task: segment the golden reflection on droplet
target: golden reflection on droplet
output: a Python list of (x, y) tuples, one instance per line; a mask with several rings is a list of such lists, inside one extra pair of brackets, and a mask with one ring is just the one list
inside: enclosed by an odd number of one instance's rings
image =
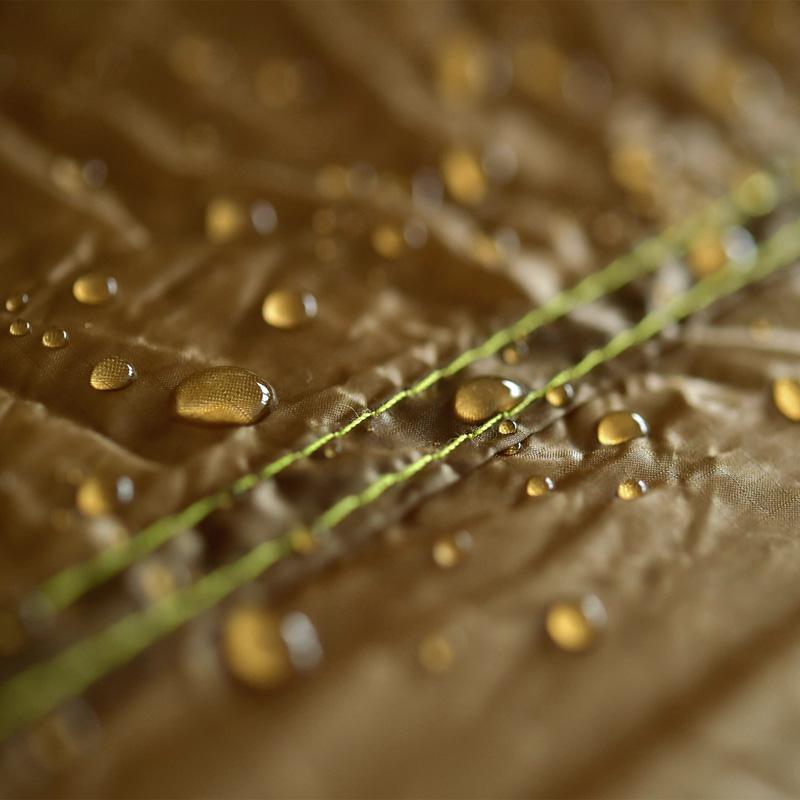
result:
[(84, 304), (97, 305), (109, 302), (117, 293), (119, 287), (115, 278), (99, 272), (92, 272), (81, 276), (75, 280), (72, 289), (74, 298)]
[(526, 342), (520, 342), (507, 346), (503, 348), (500, 354), (503, 361), (509, 365), (517, 365), (528, 353), (528, 348)]
[(648, 489), (647, 483), (643, 480), (632, 479), (628, 479), (620, 482), (615, 493), (620, 499), (628, 501), (637, 499), (647, 493)]
[(532, 476), (526, 483), (525, 491), (528, 497), (539, 497), (547, 494), (555, 489), (555, 484), (552, 478), (545, 476)]
[(648, 434), (648, 425), (642, 416), (636, 412), (622, 411), (614, 411), (603, 416), (597, 425), (597, 437), (600, 444), (605, 445), (617, 445)]
[(710, 230), (698, 235), (691, 244), (688, 251), (688, 258), (691, 269), (694, 275), (699, 278), (705, 277), (722, 268), (728, 259), (720, 231)]
[(24, 629), (17, 614), (10, 609), (4, 608), (0, 608), (0, 656), (7, 657), (19, 652), (25, 645), (26, 637)]
[(21, 310), (29, 303), (30, 297), (26, 292), (21, 293), (10, 296), (5, 300), (5, 307), (6, 311), (13, 313), (19, 312)]
[(503, 254), (496, 239), (481, 232), (477, 232), (470, 241), (470, 253), (477, 262), (488, 269), (495, 269), (503, 262)]
[(44, 346), (50, 349), (59, 349), (65, 347), (69, 341), (69, 335), (66, 330), (56, 327), (51, 327), (46, 329), (43, 333), (41, 341)]
[(136, 379), (137, 374), (133, 365), (121, 357), (112, 356), (102, 360), (94, 366), (90, 375), (90, 385), (95, 389), (101, 391), (110, 391), (122, 389), (130, 385)]
[(288, 648), (281, 635), (280, 620), (276, 615), (262, 609), (248, 606), (237, 606), (228, 612), (222, 625), (221, 647), (225, 665), (234, 678), (250, 688), (267, 689), (278, 685), (291, 677), (293, 670)]
[(14, 336), (24, 336), (30, 334), (31, 330), (31, 324), (26, 320), (18, 319), (11, 322), (9, 326), (9, 333)]
[(545, 620), (545, 629), (550, 640), (563, 651), (574, 653), (584, 652), (595, 644), (607, 621), (607, 615), (601, 600), (594, 595), (587, 595), (576, 600), (564, 600), (553, 603), (547, 610)]
[(216, 198), (207, 205), (205, 223), (207, 237), (213, 244), (222, 244), (230, 242), (239, 236), (245, 228), (247, 217), (245, 210), (236, 202), (227, 198)]
[(201, 370), (185, 378), (176, 388), (174, 394), (174, 412), (183, 419), (206, 424), (247, 425), (255, 423), (266, 414), (272, 394), (271, 388), (255, 374), (246, 369), (230, 366), (222, 366)]
[(501, 450), (499, 453), (500, 456), (507, 457), (515, 455), (522, 451), (524, 445), (520, 442), (517, 442)]
[(452, 569), (461, 563), (468, 555), (472, 547), (472, 537), (468, 531), (463, 530), (456, 533), (440, 537), (434, 543), (432, 549), (432, 557), (436, 565), (443, 569)]
[(613, 176), (621, 186), (635, 192), (648, 192), (653, 182), (653, 157), (651, 151), (642, 146), (631, 144), (619, 147), (612, 152), (610, 168)]
[(321, 544), (319, 538), (313, 534), (310, 530), (304, 528), (290, 532), (289, 539), (289, 544), (292, 551), (301, 555), (307, 555), (318, 551)]
[(485, 197), (487, 189), (486, 180), (478, 158), (468, 150), (457, 148), (448, 151), (443, 157), (441, 167), (445, 184), (452, 197), (461, 204), (472, 206), (478, 205)]
[(331, 459), (337, 457), (342, 451), (343, 447), (341, 441), (336, 439), (327, 443), (322, 449), (322, 454), (325, 459)]
[(772, 392), (774, 404), (785, 417), (793, 421), (800, 421), (800, 381), (790, 378), (777, 378), (773, 383)]
[(89, 517), (101, 517), (113, 515), (119, 506), (130, 502), (134, 495), (134, 483), (128, 476), (120, 476), (113, 479), (105, 477), (93, 476), (83, 481), (77, 488), (75, 498), (76, 506), (82, 515)]
[(556, 387), (551, 388), (546, 391), (545, 398), (548, 404), (554, 407), (560, 408), (565, 406), (574, 398), (574, 389), (571, 384), (567, 383)]
[(491, 417), (500, 412), (508, 411), (516, 405), (525, 393), (524, 388), (515, 381), (498, 377), (486, 376), (469, 380), (461, 385), (455, 393), (453, 404), (454, 413), (461, 421), (469, 423), (479, 423)]
[(387, 259), (395, 259), (399, 257), (403, 250), (403, 238), (401, 232), (394, 226), (387, 224), (383, 224), (378, 226), (373, 230), (371, 238), (372, 246), (379, 255)]
[(779, 195), (777, 185), (774, 178), (765, 172), (756, 172), (745, 179), (733, 193), (734, 200), (741, 210), (751, 216), (758, 216), (771, 212), (777, 203)]
[(517, 423), (513, 420), (506, 419), (500, 422), (498, 426), (498, 433), (502, 435), (508, 435), (512, 434), (516, 431), (518, 427)]
[(318, 305), (315, 297), (312, 293), (295, 290), (280, 289), (271, 291), (265, 298), (262, 305), (262, 316), (265, 322), (274, 327), (287, 330), (296, 328), (315, 318), (318, 312)]
[(455, 649), (449, 639), (444, 634), (432, 634), (425, 637), (419, 644), (417, 650), (417, 658), (420, 665), (426, 672), (436, 675), (441, 675), (451, 670), (455, 660)]

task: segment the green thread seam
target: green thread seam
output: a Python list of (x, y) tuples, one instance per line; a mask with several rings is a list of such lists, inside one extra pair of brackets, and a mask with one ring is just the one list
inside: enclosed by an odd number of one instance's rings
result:
[[(32, 666), (0, 686), (0, 741), (82, 691), (194, 617), (215, 605), (237, 589), (260, 576), (270, 567), (293, 552), (291, 543), (298, 530), (292, 530), (280, 538), (262, 543), (235, 561), (212, 572), (191, 585), (81, 641), (47, 661)], [(708, 306), (713, 302), (767, 276), (800, 257), (800, 224), (799, 220), (783, 227), (762, 246), (754, 266), (749, 270), (729, 263), (723, 270), (701, 281), (660, 309), (649, 313), (634, 326), (613, 337), (606, 345), (590, 352), (575, 365), (557, 374), (542, 387), (529, 393), (512, 409), (495, 415), (476, 428), (455, 438), (434, 452), (423, 456), (403, 469), (383, 476), (358, 494), (343, 498), (318, 517), (311, 528), (319, 537), (350, 514), (374, 501), (390, 488), (408, 480), (430, 463), (442, 460), (463, 443), (476, 439), (502, 420), (516, 417), (549, 390), (585, 376), (595, 368), (661, 332), (664, 327)]]
[(629, 253), (614, 260), (605, 268), (586, 277), (573, 287), (557, 295), (544, 305), (531, 311), (509, 326), (493, 334), (481, 344), (462, 353), (444, 367), (434, 370), (408, 388), (398, 392), (376, 408), (366, 410), (337, 430), (322, 435), (303, 448), (287, 453), (257, 471), (238, 478), (229, 488), (197, 500), (176, 514), (160, 518), (144, 528), (125, 542), (101, 552), (87, 560), (68, 567), (43, 582), (27, 601), (29, 608), (43, 616), (63, 610), (93, 588), (109, 579), (225, 505), (231, 492), (235, 495), (246, 492), (262, 481), (272, 478), (291, 465), (307, 458), (333, 440), (344, 437), (365, 422), (388, 411), (403, 400), (420, 394), (443, 379), (452, 376), (477, 361), (492, 356), (503, 348), (576, 309), (613, 292), (641, 276), (658, 268), (665, 258), (688, 241), (700, 230), (709, 226), (720, 227), (750, 216), (736, 199), (739, 188), (710, 205), (705, 211), (669, 228), (660, 235), (642, 242)]

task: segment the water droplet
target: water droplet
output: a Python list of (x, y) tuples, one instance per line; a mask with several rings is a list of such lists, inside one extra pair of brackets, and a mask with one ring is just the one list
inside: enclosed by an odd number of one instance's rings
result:
[(502, 420), (498, 426), (498, 433), (502, 435), (509, 435), (515, 433), (518, 427), (517, 423), (513, 420)]
[(18, 319), (11, 322), (9, 326), (9, 333), (14, 336), (24, 336), (30, 334), (31, 330), (31, 324), (27, 321), (22, 319)]
[(499, 452), (500, 456), (506, 457), (515, 455), (522, 451), (523, 445), (520, 441), (505, 448)]
[(7, 312), (15, 313), (21, 310), (29, 303), (30, 296), (25, 292), (13, 295), (7, 298), (5, 302), (5, 308)]
[(334, 439), (326, 444), (322, 449), (322, 454), (325, 459), (331, 459), (336, 457), (342, 452), (343, 448), (341, 441), (338, 439)]
[(77, 508), (86, 517), (101, 517), (113, 515), (119, 506), (130, 502), (133, 498), (135, 490), (133, 482), (128, 476), (120, 476), (114, 479), (104, 478), (93, 476), (83, 481), (77, 488), (75, 500)]
[(55, 327), (50, 327), (45, 330), (42, 336), (42, 344), (49, 349), (59, 349), (65, 347), (69, 341), (69, 335), (66, 330)]
[(573, 653), (584, 652), (593, 645), (607, 622), (607, 616), (604, 606), (598, 597), (590, 594), (576, 600), (564, 600), (553, 603), (546, 612), (545, 623), (546, 632), (553, 643), (562, 650)]
[(206, 210), (205, 224), (207, 237), (212, 243), (221, 244), (229, 242), (238, 237), (245, 227), (246, 215), (240, 204), (226, 198), (216, 198), (209, 203)]
[(425, 637), (420, 643), (417, 650), (417, 658), (421, 667), (428, 673), (439, 675), (450, 671), (455, 661), (455, 649), (449, 639), (442, 634), (432, 634)]
[(636, 412), (622, 411), (615, 411), (604, 415), (599, 422), (597, 428), (597, 438), (601, 445), (617, 445), (648, 434), (648, 425), (642, 416)]
[(84, 183), (81, 169), (77, 162), (72, 159), (65, 157), (57, 157), (52, 160), (50, 167), (50, 178), (54, 185), (64, 192), (71, 195), (76, 195), (80, 193), (84, 190)]
[(486, 180), (479, 161), (472, 152), (462, 149), (454, 149), (447, 152), (442, 160), (442, 172), (446, 186), (451, 195), (456, 201), (465, 205), (473, 206), (478, 204), (484, 199), (487, 189)]
[(800, 381), (789, 378), (779, 378), (774, 381), (773, 386), (773, 401), (780, 412), (787, 418), (793, 421), (800, 421)]
[(108, 302), (117, 294), (118, 286), (116, 278), (97, 272), (91, 272), (76, 279), (72, 289), (74, 298), (83, 304), (98, 305)]
[(224, 366), (205, 369), (186, 377), (174, 391), (174, 411), (180, 418), (208, 424), (248, 425), (255, 423), (267, 413), (272, 391), (257, 375), (243, 368)]
[(320, 539), (307, 529), (299, 529), (290, 533), (289, 538), (289, 544), (292, 551), (301, 555), (307, 555), (318, 551), (320, 547)]
[(137, 594), (145, 603), (152, 603), (171, 594), (176, 590), (178, 583), (176, 574), (164, 560), (159, 558), (152, 558), (137, 564), (132, 570), (130, 576)]
[(526, 494), (530, 497), (537, 497), (542, 496), (554, 490), (555, 486), (553, 479), (547, 476), (535, 476), (528, 479), (526, 486)]
[(648, 489), (647, 483), (643, 480), (629, 479), (621, 482), (618, 486), (616, 493), (619, 498), (628, 501), (636, 499), (647, 493)]
[(312, 293), (293, 290), (274, 290), (267, 295), (262, 304), (262, 317), (270, 325), (274, 327), (287, 330), (295, 328), (308, 322), (316, 317), (318, 312), (317, 300)]
[(456, 567), (466, 558), (472, 547), (472, 537), (468, 531), (463, 530), (453, 534), (441, 537), (434, 542), (432, 550), (432, 557), (437, 566), (443, 569), (450, 569)]
[(757, 216), (769, 213), (776, 205), (778, 198), (778, 189), (773, 177), (764, 172), (756, 172), (748, 177), (733, 193), (734, 200), (741, 210), (751, 216)]
[(260, 201), (252, 204), (250, 212), (251, 221), (255, 230), (262, 235), (268, 235), (274, 231), (277, 226), (277, 214), (271, 203), (264, 201)]
[(567, 383), (559, 386), (548, 389), (545, 395), (545, 399), (551, 406), (559, 408), (566, 406), (574, 397), (574, 389), (571, 384)]
[(529, 352), (527, 344), (523, 342), (519, 342), (512, 345), (510, 345), (503, 348), (500, 355), (503, 361), (508, 365), (517, 365)]
[(720, 230), (709, 230), (701, 233), (693, 241), (688, 251), (688, 260), (693, 273), (697, 278), (703, 278), (719, 270), (727, 263), (728, 258)]
[(395, 259), (399, 257), (403, 250), (404, 241), (400, 232), (396, 227), (386, 224), (377, 226), (373, 231), (371, 238), (372, 246), (379, 255), (386, 259)]
[(516, 405), (525, 393), (524, 387), (512, 380), (496, 377), (486, 376), (470, 380), (461, 385), (456, 392), (453, 403), (455, 415), (461, 420), (468, 423), (478, 423), (488, 419), (498, 413), (508, 411)]
[(118, 390), (127, 387), (136, 379), (137, 375), (134, 366), (122, 358), (114, 356), (102, 360), (95, 365), (90, 376), (90, 384), (94, 389), (102, 391)]

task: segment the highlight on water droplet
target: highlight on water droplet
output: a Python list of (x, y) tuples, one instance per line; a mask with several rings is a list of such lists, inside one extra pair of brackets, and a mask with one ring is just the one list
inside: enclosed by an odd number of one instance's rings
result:
[(540, 497), (554, 490), (555, 486), (553, 479), (547, 476), (532, 476), (526, 483), (525, 491), (528, 497)]
[(507, 419), (501, 421), (498, 425), (498, 433), (502, 435), (508, 435), (512, 434), (516, 432), (518, 428), (518, 424), (513, 420)]
[(614, 411), (603, 416), (597, 425), (597, 438), (601, 445), (617, 445), (648, 434), (649, 430), (646, 421), (639, 413), (627, 411)]
[(637, 499), (647, 493), (648, 489), (648, 485), (644, 480), (638, 479), (628, 479), (619, 483), (616, 493), (620, 499), (628, 501)]
[(598, 597), (592, 593), (576, 599), (559, 600), (550, 605), (545, 614), (545, 630), (550, 640), (561, 650), (572, 653), (584, 652), (595, 644), (607, 622), (606, 610)]
[(8, 297), (5, 301), (5, 307), (6, 311), (13, 313), (19, 312), (21, 310), (29, 303), (30, 297), (28, 293), (23, 292)]
[(43, 332), (41, 341), (46, 348), (53, 349), (59, 349), (65, 347), (69, 341), (69, 335), (66, 330), (56, 327), (49, 327)]
[(800, 421), (800, 381), (792, 378), (784, 377), (776, 379), (773, 383), (772, 390), (773, 401), (778, 410), (787, 418), (792, 421)]
[(316, 297), (312, 293), (296, 290), (278, 289), (270, 292), (265, 298), (262, 305), (262, 316), (265, 322), (273, 327), (287, 330), (296, 328), (311, 321), (317, 316), (318, 308)]
[(560, 408), (565, 406), (574, 398), (574, 389), (571, 384), (566, 383), (559, 386), (551, 388), (546, 391), (545, 398), (548, 404), (554, 407)]
[(435, 541), (432, 548), (432, 557), (436, 565), (443, 569), (451, 569), (462, 563), (472, 549), (472, 538), (470, 533), (464, 529), (456, 533), (443, 536)]
[(9, 333), (13, 336), (25, 336), (31, 333), (31, 325), (27, 320), (21, 319), (16, 319), (9, 324)]
[(206, 235), (213, 244), (222, 244), (230, 242), (239, 236), (245, 228), (247, 220), (247, 214), (240, 204), (230, 199), (222, 197), (213, 199), (207, 206), (205, 219)]
[(524, 445), (520, 442), (517, 442), (501, 450), (499, 453), (500, 456), (506, 457), (515, 455), (522, 451)]
[(137, 374), (134, 366), (123, 358), (112, 356), (102, 360), (94, 366), (90, 375), (90, 385), (95, 389), (101, 391), (110, 391), (122, 389), (130, 385), (136, 379)]
[(487, 182), (479, 161), (475, 154), (465, 149), (457, 148), (448, 151), (443, 157), (441, 167), (445, 184), (452, 197), (459, 203), (470, 206), (478, 205), (485, 197), (487, 190)]
[(185, 378), (174, 390), (174, 411), (178, 417), (195, 422), (214, 425), (249, 425), (258, 421), (267, 413), (272, 394), (270, 387), (255, 374), (246, 369), (230, 366), (221, 366), (201, 370)]
[(97, 476), (92, 476), (83, 481), (77, 488), (75, 498), (76, 508), (86, 517), (101, 517), (113, 515), (120, 505), (129, 503), (133, 499), (135, 491), (133, 481), (127, 476), (120, 476), (113, 478)]
[(453, 402), (453, 407), (456, 417), (462, 421), (472, 424), (482, 422), (500, 412), (508, 411), (518, 403), (525, 393), (524, 387), (513, 380), (490, 376), (485, 376), (466, 381), (456, 391)]
[(115, 297), (118, 291), (118, 284), (114, 277), (98, 272), (92, 272), (83, 275), (76, 279), (72, 288), (73, 295), (77, 301), (89, 305), (100, 305), (108, 302)]

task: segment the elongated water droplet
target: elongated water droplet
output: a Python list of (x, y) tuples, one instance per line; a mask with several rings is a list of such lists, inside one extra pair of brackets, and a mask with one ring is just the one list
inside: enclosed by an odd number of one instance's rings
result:
[(106, 391), (118, 390), (128, 386), (136, 379), (137, 375), (134, 366), (122, 358), (114, 356), (102, 360), (95, 365), (90, 376), (90, 384), (95, 390)]
[(272, 393), (268, 385), (253, 373), (243, 368), (225, 366), (204, 369), (184, 379), (174, 391), (174, 409), (176, 414), (183, 419), (209, 424), (248, 425), (255, 423), (266, 414)]
[(119, 506), (130, 502), (134, 495), (134, 483), (128, 476), (120, 476), (113, 479), (94, 476), (83, 481), (77, 488), (75, 499), (77, 508), (86, 517), (99, 517), (112, 515)]
[(93, 272), (83, 275), (75, 280), (72, 291), (75, 299), (84, 304), (91, 305), (100, 305), (108, 302), (116, 296), (118, 289), (118, 284), (114, 277), (98, 272)]
[(553, 479), (547, 476), (536, 476), (529, 478), (526, 484), (526, 494), (530, 497), (537, 497), (542, 496), (554, 490), (555, 486)]
[(262, 305), (262, 315), (264, 320), (273, 327), (284, 329), (291, 329), (296, 328), (308, 322), (316, 317), (318, 312), (318, 305), (316, 299), (312, 293), (293, 290), (284, 290), (280, 289), (270, 292), (265, 298)]
[(498, 433), (502, 435), (508, 435), (512, 434), (517, 431), (518, 425), (514, 420), (507, 419), (501, 421), (498, 426)]
[(621, 499), (629, 501), (636, 499), (644, 495), (648, 490), (647, 484), (644, 480), (628, 479), (620, 483), (617, 488), (617, 496)]
[(515, 455), (522, 451), (524, 445), (520, 442), (517, 442), (501, 450), (499, 453), (500, 456), (506, 457)]
[(13, 313), (19, 312), (21, 310), (27, 305), (30, 299), (29, 295), (24, 292), (8, 297), (5, 302), (5, 307), (6, 311)]
[(49, 349), (59, 349), (65, 347), (69, 341), (69, 335), (66, 330), (55, 327), (50, 327), (43, 332), (42, 339), (42, 344)]
[(521, 385), (509, 379), (488, 376), (473, 379), (466, 382), (459, 387), (454, 397), (453, 406), (455, 414), (460, 420), (469, 423), (479, 423), (501, 412), (507, 411), (514, 407), (524, 394), (525, 390)]
[(577, 653), (585, 651), (594, 645), (607, 621), (607, 616), (604, 606), (597, 596), (590, 594), (577, 599), (564, 600), (553, 603), (547, 610), (545, 620), (545, 628), (548, 636), (555, 645), (566, 652)]
[(636, 412), (622, 411), (614, 411), (603, 416), (597, 425), (597, 438), (601, 445), (617, 445), (648, 434), (648, 425), (642, 416)]
[(9, 326), (9, 333), (14, 336), (24, 336), (30, 334), (31, 330), (31, 324), (27, 321), (22, 319), (18, 319), (11, 322)]
[(772, 390), (773, 394), (773, 401), (780, 412), (787, 418), (793, 421), (800, 421), (800, 381), (789, 378), (779, 378), (774, 381)]
[(443, 569), (450, 569), (460, 564), (468, 555), (472, 547), (472, 537), (468, 531), (463, 530), (454, 534), (441, 537), (435, 541), (432, 550), (432, 557), (437, 566)]
[(571, 384), (567, 383), (560, 386), (548, 389), (545, 395), (545, 398), (549, 405), (559, 408), (566, 406), (571, 401), (574, 396), (574, 389)]

